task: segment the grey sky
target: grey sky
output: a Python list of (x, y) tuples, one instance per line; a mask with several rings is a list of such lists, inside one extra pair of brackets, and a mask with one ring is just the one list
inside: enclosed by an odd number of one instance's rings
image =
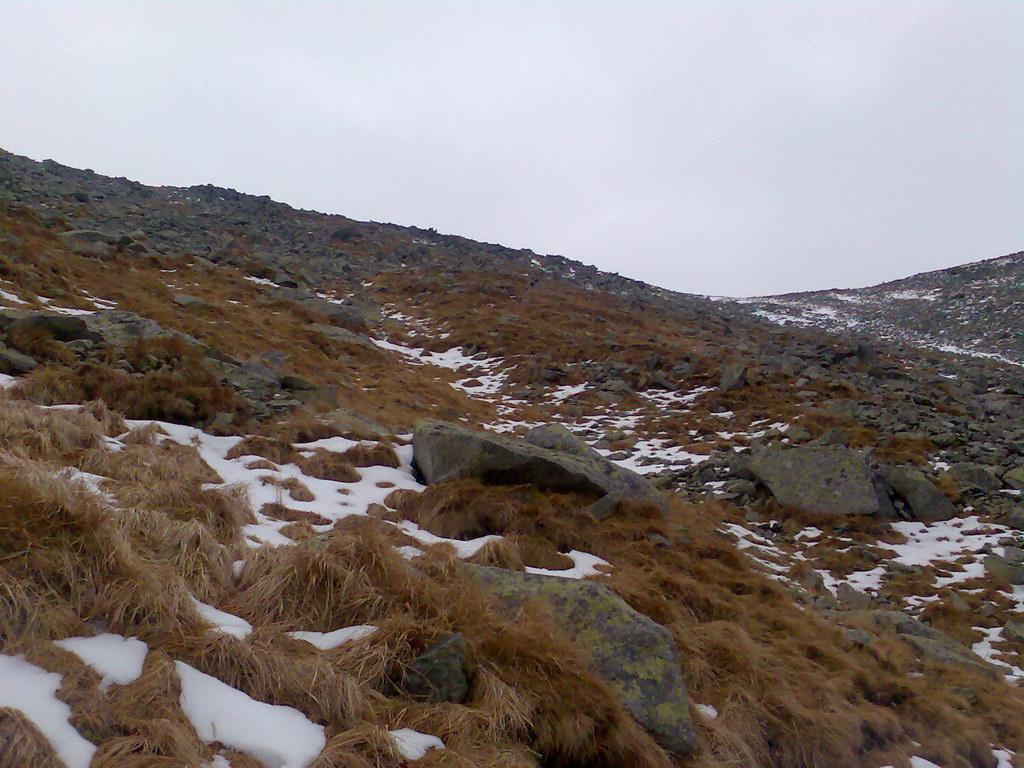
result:
[(737, 295), (862, 285), (1024, 249), (1024, 4), (1011, 0), (848, 2), (831, 1), (521, 2), (66, 2), (0, 0), (0, 147), (153, 184), (216, 184), (354, 218), (410, 224), (572, 258), (678, 290)]

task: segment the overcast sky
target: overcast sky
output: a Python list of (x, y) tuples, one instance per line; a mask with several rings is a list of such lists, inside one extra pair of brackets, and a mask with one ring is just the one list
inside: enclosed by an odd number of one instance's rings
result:
[(0, 0), (0, 146), (17, 153), (155, 184), (215, 184), (353, 218), (408, 224), (568, 257), (676, 290), (741, 296), (862, 285), (1024, 249), (1024, 2), (988, 0), (953, 2), (807, 0), (420, 2), (65, 2)]

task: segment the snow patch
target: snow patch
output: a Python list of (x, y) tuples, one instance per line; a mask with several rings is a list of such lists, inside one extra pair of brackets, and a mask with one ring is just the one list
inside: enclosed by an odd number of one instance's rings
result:
[(324, 728), (311, 722), (299, 711), (290, 707), (269, 704), (252, 699), (244, 693), (180, 661), (175, 661), (181, 685), (180, 706), (199, 736), (206, 743), (217, 742), (250, 755), (269, 768), (307, 768), (318, 756), (326, 744)]
[(292, 631), (287, 634), (297, 639), (302, 640), (322, 650), (329, 650), (347, 642), (358, 640), (369, 636), (376, 632), (377, 627), (372, 625), (355, 625), (324, 633), (313, 631)]
[(249, 622), (237, 616), (227, 613), (200, 601), (193, 596), (189, 596), (201, 617), (218, 631), (222, 633), (234, 636), (243, 640), (251, 634), (253, 627)]
[(393, 739), (398, 750), (405, 760), (413, 761), (421, 759), (432, 748), (445, 749), (443, 741), (435, 736), (424, 734), (408, 728), (404, 728), (387, 732)]
[(56, 641), (54, 644), (74, 654), (101, 675), (101, 690), (106, 691), (112, 684), (125, 685), (131, 683), (141, 675), (148, 647), (143, 641), (111, 633), (106, 633), (90, 637), (74, 637)]
[(62, 679), (61, 675), (48, 672), (27, 662), (23, 656), (11, 656), (0, 653), (0, 706), (19, 710), (30, 720), (48, 741), (51, 747), (67, 768), (88, 768), (96, 749), (94, 745), (81, 736), (69, 721), (72, 711), (68, 705), (56, 698)]

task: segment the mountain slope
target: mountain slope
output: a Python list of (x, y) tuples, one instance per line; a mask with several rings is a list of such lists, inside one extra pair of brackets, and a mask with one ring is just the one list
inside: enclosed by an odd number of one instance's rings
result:
[(990, 358), (1024, 366), (1024, 252), (921, 274), (867, 288), (807, 292), (734, 300), (743, 310), (775, 322), (835, 332), (850, 331), (866, 336), (949, 352)]
[[(155, 188), (0, 153), (0, 665), (0, 766), (509, 766), (798, 766), (1004, 768), (1024, 752), (1023, 660), (1024, 390), (1017, 367), (767, 323), (743, 309), (663, 290), (572, 262), (395, 225), (355, 222), (213, 187)], [(484, 588), (474, 564), (511, 584), (533, 575), (564, 596), (582, 578), (584, 592), (629, 616), (581, 628), (566, 617), (600, 613), (538, 599), (513, 608)], [(634, 662), (651, 674), (641, 643), (609, 640), (619, 628), (668, 639), (685, 692), (663, 683), (631, 699), (614, 677)], [(442, 419), (452, 443), (438, 449), (426, 419)]]

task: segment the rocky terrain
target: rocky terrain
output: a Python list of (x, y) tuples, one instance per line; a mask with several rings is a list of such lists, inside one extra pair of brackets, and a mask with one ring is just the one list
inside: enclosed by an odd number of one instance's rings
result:
[(916, 275), (863, 289), (825, 290), (729, 301), (740, 309), (773, 322), (823, 330), (834, 333), (848, 333), (957, 354), (968, 355), (1024, 365), (1024, 327), (1021, 320), (1024, 301), (1024, 252)]
[(983, 767), (1023, 766), (1024, 578), (1024, 378), (1018, 365), (1019, 255), (855, 292), (827, 292), (736, 303), (666, 291), (574, 262), (397, 225), (353, 221), (215, 187), (155, 188), (0, 152), (0, 766), (84, 766), (718, 766)]

